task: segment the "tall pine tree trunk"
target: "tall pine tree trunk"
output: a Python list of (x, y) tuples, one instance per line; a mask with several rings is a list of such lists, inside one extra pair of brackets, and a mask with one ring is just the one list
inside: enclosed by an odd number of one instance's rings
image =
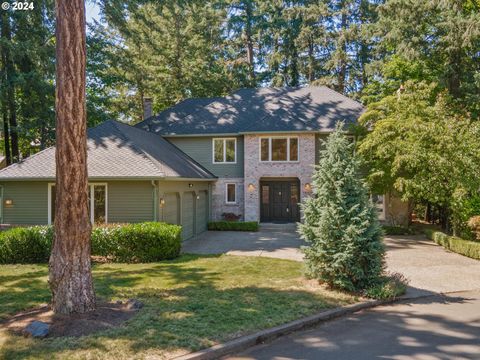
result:
[(86, 113), (85, 98), (86, 74), (85, 70), (86, 62), (85, 7), (84, 0), (56, 0), (56, 17), (57, 21), (56, 38), (56, 170), (55, 237), (51, 254), (49, 280), (53, 298), (52, 307), (55, 313), (69, 314), (87, 312), (95, 309), (95, 298), (91, 270), (91, 246), (90, 242), (91, 226), (88, 211), (88, 191), (86, 137)]
[(253, 50), (252, 29), (253, 15), (252, 2), (249, 0), (247, 0), (245, 5), (246, 7), (245, 9), (246, 17), (245, 36), (247, 57), (247, 61), (249, 68), (249, 80), (250, 86), (256, 86), (256, 81), (254, 65), (254, 54)]
[[(12, 158), (18, 157), (18, 139), (16, 135), (16, 119), (15, 113), (14, 98), (12, 104), (12, 94), (14, 95), (11, 88), (13, 85), (11, 72), (12, 70), (12, 63), (10, 57), (10, 52), (9, 45), (11, 41), (10, 20), (7, 11), (3, 11), (1, 17), (1, 33), (2, 43), (1, 52), (2, 72), (1, 77), (3, 88), (1, 96), (4, 140), (4, 147), (6, 160), (6, 164), (9, 165), (12, 163)], [(10, 129), (9, 124), (13, 123), (15, 125), (15, 129)], [(11, 144), (15, 149), (12, 155)]]
[(341, 53), (340, 51), (341, 56), (339, 64), (338, 77), (337, 91), (343, 94), (345, 93), (345, 86), (347, 67), (346, 59), (347, 53), (346, 41), (347, 19), (347, 15), (344, 13), (342, 13), (341, 18), (341, 27), (339, 47), (341, 48)]

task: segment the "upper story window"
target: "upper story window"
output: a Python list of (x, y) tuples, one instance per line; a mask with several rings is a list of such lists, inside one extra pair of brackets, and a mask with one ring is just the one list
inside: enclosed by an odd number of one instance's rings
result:
[(288, 162), (296, 162), (299, 158), (299, 154), (298, 137), (269, 137), (267, 138), (260, 138), (260, 160), (263, 162), (281, 162), (279, 161)]
[(213, 163), (236, 163), (236, 138), (214, 138), (213, 141)]

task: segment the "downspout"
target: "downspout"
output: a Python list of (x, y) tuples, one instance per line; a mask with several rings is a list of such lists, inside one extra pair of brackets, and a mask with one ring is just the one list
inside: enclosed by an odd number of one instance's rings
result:
[(156, 181), (152, 180), (151, 182), (153, 189), (153, 221), (159, 221), (158, 218), (158, 186), (156, 183)]
[(2, 185), (0, 185), (0, 220), (0, 224), (4, 224), (4, 190), (4, 186)]

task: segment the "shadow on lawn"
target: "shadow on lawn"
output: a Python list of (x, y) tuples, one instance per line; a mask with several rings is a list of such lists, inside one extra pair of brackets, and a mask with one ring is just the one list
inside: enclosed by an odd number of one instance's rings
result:
[[(338, 304), (338, 300), (333, 294), (326, 292), (315, 293), (303, 290), (289, 289), (283, 290), (264, 287), (257, 287), (251, 283), (243, 287), (231, 287), (221, 288), (216, 281), (221, 277), (220, 273), (213, 271), (205, 264), (188, 263), (203, 256), (186, 256), (177, 260), (159, 263), (147, 268), (120, 268), (114, 265), (99, 267), (95, 272), (95, 283), (98, 295), (105, 298), (118, 297), (135, 297), (145, 302), (145, 307), (124, 326), (82, 338), (72, 339), (49, 339), (42, 341), (29, 341), (28, 345), (20, 346), (14, 337), (7, 338), (0, 352), (0, 358), (20, 358), (32, 355), (39, 357), (56, 357), (66, 350), (91, 351), (101, 355), (113, 349), (127, 357), (145, 351), (163, 353), (179, 350), (185, 352), (210, 346), (217, 342), (239, 336), (245, 333), (277, 325)], [(36, 292), (47, 291), (45, 284), (28, 278)], [(17, 297), (28, 296), (30, 290), (24, 289), (25, 293), (16, 293)], [(154, 283), (161, 277), (161, 282)]]

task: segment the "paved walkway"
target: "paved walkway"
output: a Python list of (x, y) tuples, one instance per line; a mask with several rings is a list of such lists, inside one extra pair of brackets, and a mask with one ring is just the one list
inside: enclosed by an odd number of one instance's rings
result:
[(284, 360), (288, 359), (357, 360), (384, 359), (406, 360), (463, 359), (480, 359), (480, 290), (447, 296), (438, 295), (430, 297), (417, 299), (390, 306), (384, 306), (354, 314), (322, 325), (310, 330), (292, 334), (272, 342), (249, 349), (245, 353), (229, 357), (228, 359)]

